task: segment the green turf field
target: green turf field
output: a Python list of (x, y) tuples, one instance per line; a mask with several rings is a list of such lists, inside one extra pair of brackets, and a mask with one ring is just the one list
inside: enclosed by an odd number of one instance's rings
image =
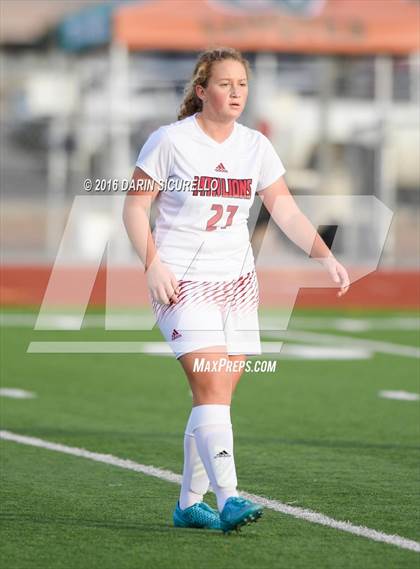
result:
[[(416, 355), (391, 353), (404, 346), (419, 346), (419, 333), (413, 312), (294, 311), (290, 331), (315, 333), (311, 341), (290, 340), (286, 344), (313, 346), (332, 334), (350, 347), (357, 338), (364, 341), (370, 354), (362, 358), (348, 359), (285, 357), (278, 360), (276, 373), (244, 374), (232, 404), (239, 489), (340, 521), (419, 542), (419, 401), (380, 398), (380, 390), (420, 393), (419, 360)], [(54, 569), (215, 568), (227, 569), (246, 568), (419, 568), (419, 553), (266, 508), (262, 521), (232, 535), (172, 528), (171, 515), (180, 487), (175, 483), (113, 465), (7, 440), (1, 440), (1, 491), (2, 549), (0, 564), (6, 569)], [(192, 399), (179, 364), (171, 357), (129, 353), (27, 353), (28, 343), (43, 341), (161, 341), (160, 332), (108, 331), (90, 325), (79, 331), (33, 331), (29, 312), (18, 309), (6, 312), (2, 328), (2, 388), (21, 388), (37, 395), (31, 399), (0, 397), (2, 430), (80, 448), (181, 474), (183, 432)], [(23, 315), (21, 323), (7, 317), (16, 312)], [(214, 495), (208, 494), (208, 503), (215, 505)]]

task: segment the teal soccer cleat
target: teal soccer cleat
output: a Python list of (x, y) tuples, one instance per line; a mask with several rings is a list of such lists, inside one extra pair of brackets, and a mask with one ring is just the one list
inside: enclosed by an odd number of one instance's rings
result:
[(183, 510), (182, 511), (179, 505), (178, 501), (173, 514), (174, 527), (211, 529), (218, 530), (222, 529), (221, 526), (219, 512), (213, 509), (204, 502), (197, 503)]
[(255, 522), (263, 515), (263, 508), (247, 499), (239, 497), (230, 497), (226, 502), (220, 515), (221, 527), (224, 533), (227, 533), (233, 530), (239, 531), (241, 526)]

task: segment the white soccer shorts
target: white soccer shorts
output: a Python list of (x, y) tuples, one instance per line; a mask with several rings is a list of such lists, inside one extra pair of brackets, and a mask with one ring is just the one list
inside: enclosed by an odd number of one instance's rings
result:
[(214, 346), (225, 346), (227, 354), (261, 354), (261, 348), (258, 315), (258, 306), (259, 300), (258, 283), (255, 271), (252, 271), (238, 278), (227, 281), (201, 281), (179, 280), (180, 291), (177, 304), (161, 304), (152, 299), (151, 300), (157, 323), (164, 337), (171, 347), (177, 359), (186, 353)]

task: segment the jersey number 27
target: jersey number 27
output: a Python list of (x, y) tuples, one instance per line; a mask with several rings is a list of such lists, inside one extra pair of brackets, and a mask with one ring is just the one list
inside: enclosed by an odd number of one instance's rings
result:
[[(213, 231), (217, 229), (216, 225), (223, 215), (224, 211), (223, 205), (219, 204), (213, 204), (210, 209), (215, 211), (215, 214), (207, 221), (206, 231)], [(230, 205), (225, 208), (229, 214), (226, 223), (221, 229), (223, 229), (231, 225), (233, 221), (233, 218), (239, 206)]]

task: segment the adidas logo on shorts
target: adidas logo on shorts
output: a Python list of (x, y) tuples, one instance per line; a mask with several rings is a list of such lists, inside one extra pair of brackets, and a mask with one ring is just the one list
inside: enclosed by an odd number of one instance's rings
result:
[(227, 173), (228, 172), (226, 168), (224, 167), (223, 163), (220, 163), (215, 169), (215, 171), (219, 172), (223, 172)]
[(214, 456), (214, 458), (224, 458), (231, 457), (231, 456), (228, 451), (224, 450)]
[(172, 335), (171, 339), (174, 340), (178, 339), (178, 338), (182, 337), (182, 334), (180, 333), (175, 329), (173, 329)]

